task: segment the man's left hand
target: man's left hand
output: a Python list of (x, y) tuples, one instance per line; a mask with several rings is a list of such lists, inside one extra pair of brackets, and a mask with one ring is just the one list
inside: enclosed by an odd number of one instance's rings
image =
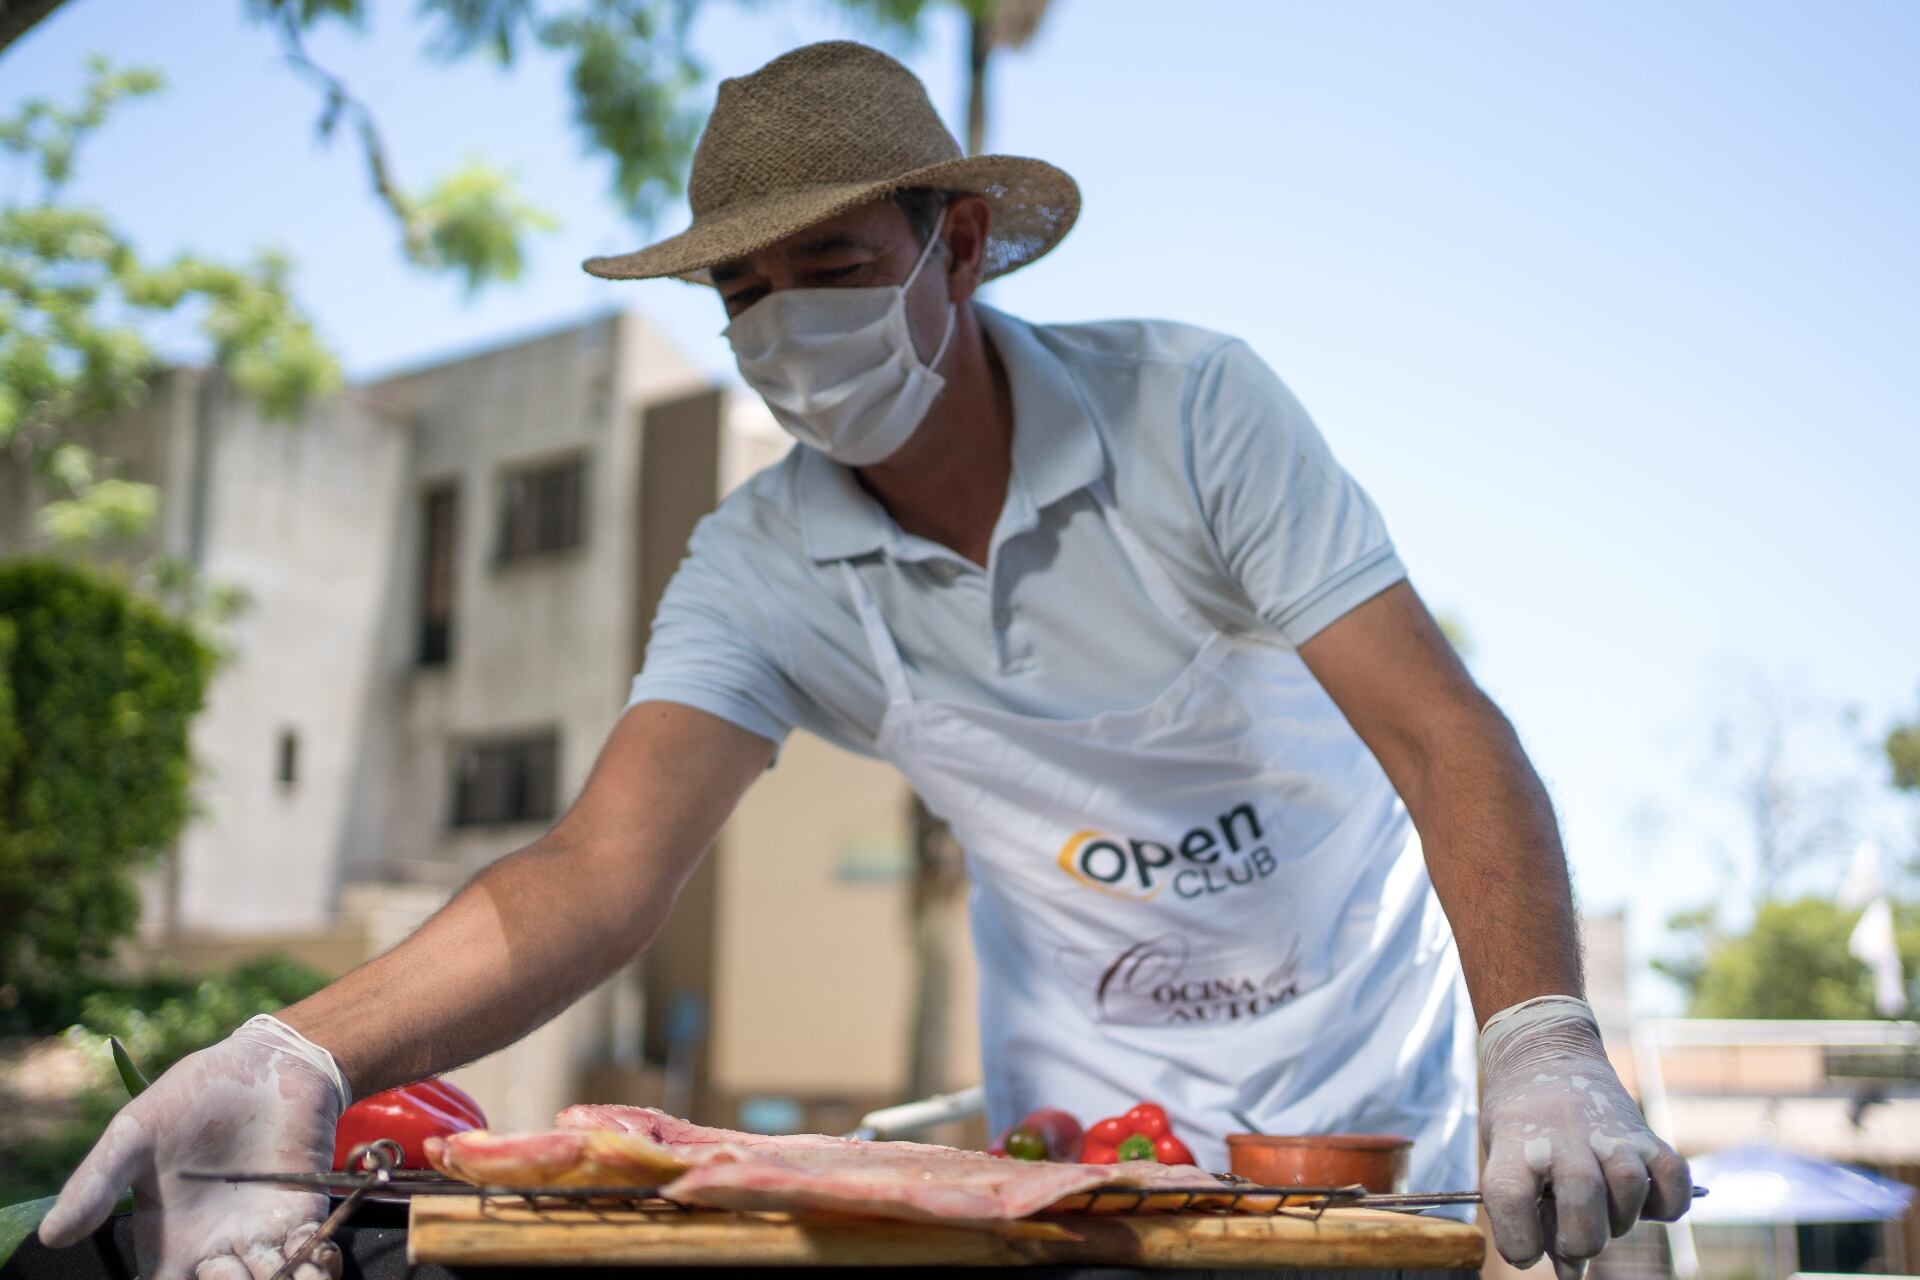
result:
[[(1641, 1218), (1670, 1221), (1686, 1212), (1693, 1188), (1687, 1163), (1648, 1129), (1637, 1106), (1623, 1089), (1607, 1058), (1589, 1005), (1572, 997), (1548, 996), (1515, 1005), (1489, 1019), (1478, 1040), (1482, 1082), (1482, 1138), (1488, 1157), (1481, 1188), (1497, 1248), (1510, 1263), (1528, 1267), (1544, 1253), (1552, 1257), (1559, 1280), (1577, 1280), (1611, 1234), (1622, 1236)], [(1541, 1198), (1550, 1185), (1553, 1198)]]

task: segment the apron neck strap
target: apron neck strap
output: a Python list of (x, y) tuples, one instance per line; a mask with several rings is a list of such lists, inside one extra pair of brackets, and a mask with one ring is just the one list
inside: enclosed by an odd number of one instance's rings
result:
[(841, 560), (840, 566), (890, 703), (904, 703), (913, 700), (906, 678), (904, 662), (871, 591), (850, 560)]
[(1091, 487), (1103, 517), (1149, 598), (1159, 610), (1197, 645), (1202, 646), (1215, 638), (1219, 629), (1209, 622), (1191, 603), (1156, 557), (1150, 552), (1121, 515), (1106, 481), (1103, 477)]

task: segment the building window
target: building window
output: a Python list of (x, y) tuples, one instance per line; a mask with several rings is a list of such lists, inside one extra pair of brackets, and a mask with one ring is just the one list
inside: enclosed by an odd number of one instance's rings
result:
[(277, 781), (284, 786), (290, 786), (298, 781), (299, 738), (296, 731), (288, 729), (280, 733), (277, 744), (276, 777)]
[(419, 631), (418, 662), (424, 666), (444, 665), (451, 660), (456, 561), (455, 548), (457, 529), (457, 489), (450, 485), (430, 490), (423, 499), (423, 523), (420, 626)]
[(585, 487), (585, 456), (579, 455), (560, 462), (522, 468), (508, 473), (504, 478), (496, 562), (502, 563), (576, 547), (583, 541), (583, 506)]
[(452, 824), (457, 827), (515, 824), (550, 820), (556, 815), (558, 750), (556, 734), (551, 731), (517, 738), (468, 743), (457, 749), (454, 763)]

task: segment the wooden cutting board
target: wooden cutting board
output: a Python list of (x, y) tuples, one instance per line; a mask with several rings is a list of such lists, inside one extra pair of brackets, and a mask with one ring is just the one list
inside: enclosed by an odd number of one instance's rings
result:
[(647, 1206), (533, 1208), (517, 1198), (419, 1197), (412, 1201), (407, 1255), (413, 1263), (492, 1265), (976, 1265), (1126, 1265), (1198, 1268), (1271, 1266), (1333, 1268), (1478, 1270), (1484, 1259), (1484, 1236), (1471, 1224), (1375, 1210), (1332, 1209), (1315, 1219), (1302, 1214), (1053, 1214), (988, 1230), (830, 1215), (753, 1214)]

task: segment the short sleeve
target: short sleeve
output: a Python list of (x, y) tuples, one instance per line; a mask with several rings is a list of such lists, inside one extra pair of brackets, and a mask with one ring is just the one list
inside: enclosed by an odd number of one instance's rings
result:
[(711, 515), (696, 527), (688, 552), (671, 579), (654, 618), (642, 669), (632, 683), (628, 706), (645, 701), (669, 701), (701, 709), (779, 744), (802, 719), (801, 696), (786, 676), (777, 658), (778, 636), (760, 602), (766, 593), (752, 589), (758, 577), (750, 557), (734, 544), (725, 525)]
[(1344, 613), (1407, 576), (1377, 509), (1359, 484), (1339, 465), (1306, 411), (1272, 370), (1242, 342), (1232, 341), (1215, 350), (1197, 372), (1187, 413), (1188, 445), (1195, 488), (1220, 559), (1258, 615), (1297, 647)]

